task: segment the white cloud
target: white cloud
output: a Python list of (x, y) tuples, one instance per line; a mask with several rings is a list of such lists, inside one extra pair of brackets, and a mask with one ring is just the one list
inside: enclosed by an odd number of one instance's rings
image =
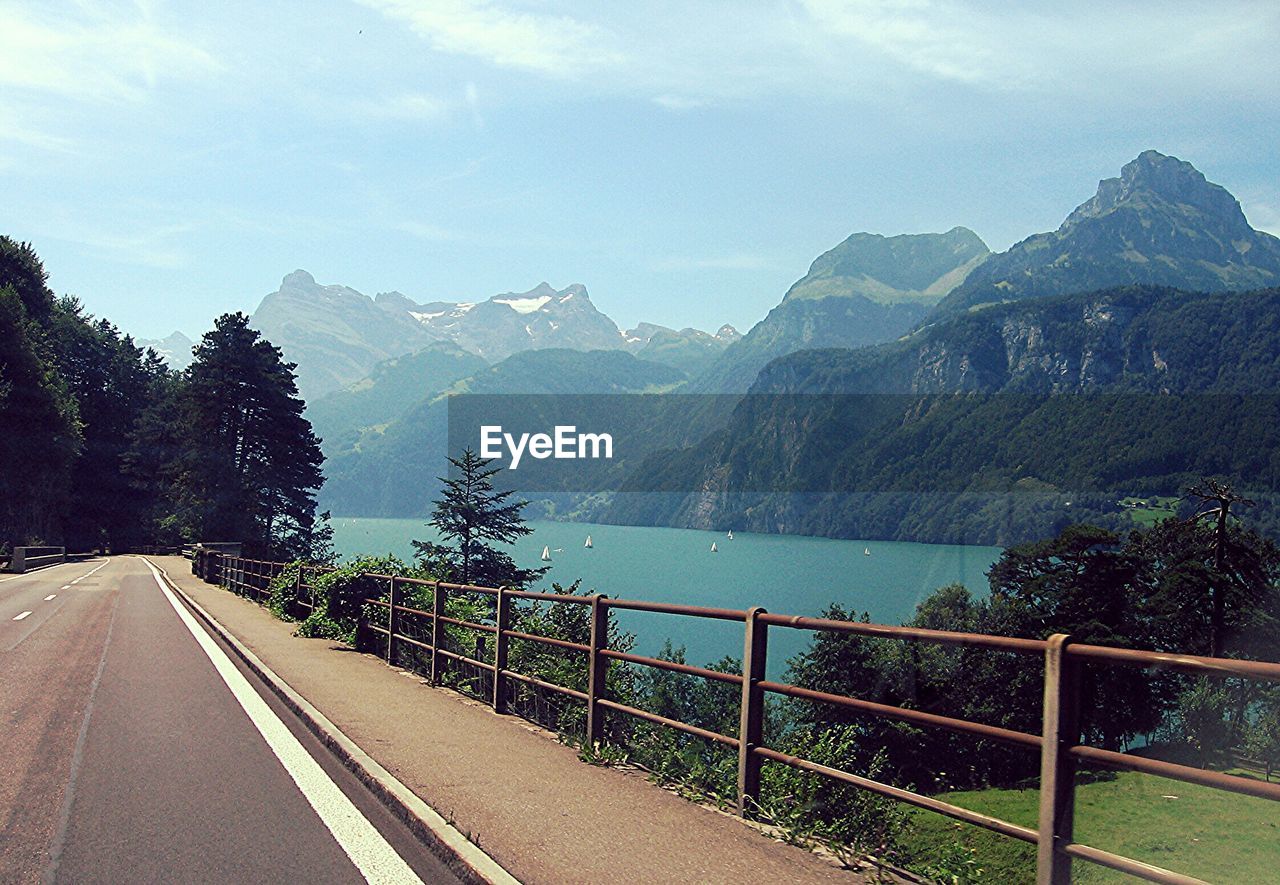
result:
[(454, 232), (429, 223), (407, 220), (394, 225), (395, 229), (421, 240), (433, 242), (449, 242), (458, 240), (459, 236)]
[(680, 95), (664, 94), (652, 98), (655, 104), (672, 111), (687, 111), (705, 107), (708, 103), (704, 100)]
[(443, 119), (448, 113), (450, 109), (449, 103), (435, 96), (419, 92), (409, 92), (359, 103), (352, 109), (363, 116), (374, 119), (401, 121), (416, 121), (433, 122)]
[(217, 60), (202, 48), (171, 34), (153, 20), (149, 7), (86, 2), (68, 8), (53, 3), (38, 17), (20, 3), (0, 2), (0, 86), (7, 90), (58, 95), (81, 100), (115, 102), (140, 100), (164, 78), (178, 79), (221, 69)]
[(467, 55), (500, 67), (533, 72), (591, 93), (641, 97), (667, 109), (681, 111), (725, 101), (755, 100), (770, 95), (799, 95), (813, 98), (899, 103), (935, 83), (952, 84), (997, 95), (1032, 90), (1060, 100), (1085, 95), (1118, 103), (1156, 93), (1246, 91), (1274, 97), (1275, 87), (1260, 85), (1257, 71), (1268, 69), (1280, 28), (1280, 5), (1252, 0), (1226, 0), (1212, 5), (1141, 2), (1119, 5), (1092, 0), (1068, 4), (1036, 0), (1010, 6), (967, 0), (788, 0), (781, 2), (710, 0), (694, 4), (663, 0), (634, 4), (557, 3), (560, 15), (528, 0), (361, 0), (445, 53)]
[(524, 69), (555, 76), (575, 77), (585, 70), (616, 63), (622, 56), (608, 47), (614, 42), (607, 30), (564, 15), (552, 15), (514, 10), (483, 0), (361, 0), (364, 4), (406, 24), (416, 33), (442, 52), (474, 56), (503, 67)]
[(745, 271), (769, 269), (777, 265), (775, 260), (758, 254), (745, 252), (713, 256), (695, 257), (681, 256), (671, 257), (655, 264), (653, 269), (657, 271), (670, 272), (679, 272), (695, 270), (718, 270)]
[(179, 223), (130, 233), (95, 231), (68, 236), (71, 241), (87, 246), (108, 260), (160, 269), (180, 269), (188, 265), (189, 259), (187, 251), (173, 241), (195, 230), (195, 225), (188, 223)]

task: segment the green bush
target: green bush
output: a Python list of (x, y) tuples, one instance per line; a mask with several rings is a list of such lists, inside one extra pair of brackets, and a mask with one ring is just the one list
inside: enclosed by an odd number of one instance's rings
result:
[(386, 583), (366, 576), (370, 574), (416, 575), (416, 571), (395, 557), (363, 557), (352, 560), (337, 567), (332, 571), (318, 575), (314, 578), (316, 607), (297, 629), (296, 635), (304, 637), (333, 639), (355, 646), (357, 625), (366, 599), (385, 599), (388, 589)]

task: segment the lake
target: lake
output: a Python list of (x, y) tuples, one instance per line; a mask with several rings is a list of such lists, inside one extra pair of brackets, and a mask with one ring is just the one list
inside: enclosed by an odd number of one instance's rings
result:
[[(583, 588), (612, 597), (740, 609), (761, 605), (773, 613), (818, 616), (832, 602), (858, 613), (867, 612), (874, 623), (897, 624), (912, 616), (915, 606), (939, 586), (962, 582), (976, 596), (987, 595), (986, 572), (998, 558), (1001, 548), (832, 539), (735, 532), (733, 541), (720, 533), (683, 529), (537, 521), (527, 523), (533, 532), (508, 549), (521, 567), (538, 567), (543, 546), (552, 549), (550, 568), (539, 589), (549, 589), (552, 582), (567, 585), (580, 578)], [(636, 653), (654, 655), (667, 639), (686, 648), (688, 662), (702, 665), (729, 655), (742, 656), (742, 626), (736, 623), (638, 612), (618, 612), (620, 627), (637, 633)], [(409, 561), (412, 554), (411, 539), (438, 539), (423, 520), (334, 518), (334, 544), (341, 556), (393, 554)], [(811, 633), (776, 627), (770, 629), (769, 674), (780, 676), (787, 659), (807, 646)], [(584, 548), (586, 536), (592, 536), (593, 548)]]

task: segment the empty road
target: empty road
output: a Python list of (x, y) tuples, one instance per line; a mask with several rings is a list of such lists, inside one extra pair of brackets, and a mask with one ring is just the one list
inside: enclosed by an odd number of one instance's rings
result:
[(0, 882), (334, 882), (453, 882), (457, 879), (352, 777), (236, 659), (217, 644), (139, 557), (120, 557), (64, 564), (22, 576), (0, 576)]

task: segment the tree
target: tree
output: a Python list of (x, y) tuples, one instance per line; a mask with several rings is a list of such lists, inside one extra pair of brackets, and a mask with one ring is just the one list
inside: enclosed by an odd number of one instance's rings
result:
[(444, 485), (442, 498), (434, 502), (434, 511), (430, 523), (450, 545), (413, 540), (418, 558), (448, 574), (453, 581), (463, 584), (521, 587), (539, 578), (547, 569), (524, 569), (517, 567), (510, 555), (493, 547), (491, 542), (506, 545), (533, 532), (524, 522), (521, 512), (528, 502), (509, 502), (512, 491), (495, 492), (491, 480), (502, 468), (488, 468), (493, 459), (483, 459), (467, 448), (460, 458), (448, 458), (458, 474), (455, 478), (438, 477)]
[(187, 531), (202, 540), (243, 540), (251, 551), (287, 558), (306, 556), (314, 539), (315, 493), (323, 482), (320, 444), (304, 414), (305, 404), (297, 393), (293, 364), (284, 361), (281, 351), (250, 328), (244, 313), (221, 315), (194, 350), (194, 359), (179, 397), (179, 418), (184, 439), (176, 470), (177, 507), (190, 521)]
[[(58, 542), (61, 538), (61, 514), (71, 482), (71, 468), (84, 442), (76, 403), (48, 353), (42, 330), (29, 316), (20, 296), (4, 277), (0, 275), (0, 548), (19, 545), (35, 540)], [(12, 241), (0, 237), (0, 253)], [(0, 261), (0, 274), (6, 269)]]
[(1188, 490), (1186, 495), (1197, 500), (1201, 507), (1209, 507), (1196, 514), (1196, 519), (1206, 518), (1215, 520), (1214, 566), (1215, 578), (1210, 586), (1212, 610), (1211, 631), (1211, 656), (1218, 657), (1222, 656), (1225, 639), (1225, 616), (1227, 588), (1224, 586), (1228, 521), (1232, 503), (1250, 507), (1255, 502), (1238, 494), (1228, 485), (1208, 477)]

